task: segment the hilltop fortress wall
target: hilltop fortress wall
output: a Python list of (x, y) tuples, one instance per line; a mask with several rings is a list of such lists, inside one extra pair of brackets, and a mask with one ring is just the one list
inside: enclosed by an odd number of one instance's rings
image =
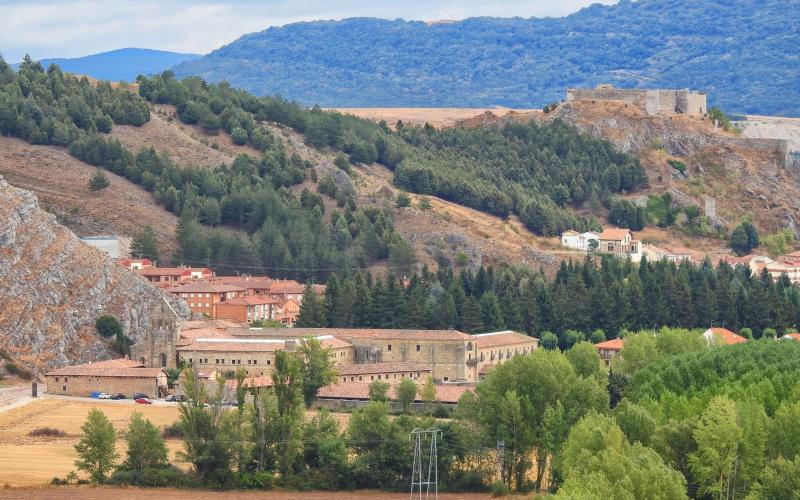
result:
[[(680, 90), (658, 89), (619, 89), (609, 85), (601, 85), (593, 89), (567, 89), (566, 101), (584, 100), (621, 102), (645, 112), (649, 117), (658, 117), (679, 114), (702, 117), (707, 114), (707, 97), (705, 93), (686, 89)], [(721, 134), (715, 135), (714, 142), (770, 154), (775, 156), (778, 166), (782, 168), (788, 168), (792, 162), (790, 158), (788, 141), (781, 139), (772, 139), (733, 137)]]
[(567, 89), (567, 101), (580, 99), (621, 101), (641, 109), (651, 116), (679, 113), (690, 115), (705, 115), (707, 111), (707, 99), (705, 93), (686, 89), (680, 90), (658, 89), (619, 89), (606, 85), (602, 85), (594, 89)]

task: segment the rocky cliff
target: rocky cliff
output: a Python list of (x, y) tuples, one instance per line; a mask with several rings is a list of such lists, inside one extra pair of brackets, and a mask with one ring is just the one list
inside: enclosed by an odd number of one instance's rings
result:
[(190, 313), (186, 304), (171, 297), (134, 273), (117, 265), (101, 252), (84, 244), (71, 231), (57, 223), (54, 216), (40, 209), (36, 196), (30, 192), (13, 187), (0, 176), (0, 345), (22, 364), (39, 371), (69, 364), (107, 358), (113, 354), (108, 343), (95, 333), (94, 322), (99, 315), (108, 314), (117, 317), (122, 324), (126, 335), (135, 341), (142, 339), (149, 327), (149, 310), (164, 300), (168, 300), (180, 316), (188, 317)]

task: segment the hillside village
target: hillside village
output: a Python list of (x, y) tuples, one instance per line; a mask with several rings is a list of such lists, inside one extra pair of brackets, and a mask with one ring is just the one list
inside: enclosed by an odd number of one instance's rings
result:
[[(126, 82), (108, 82), (44, 66), (27, 55), (16, 65), (0, 60), (0, 480), (0, 499), (9, 495), (203, 497), (210, 489), (222, 496), (337, 498), (410, 494), (416, 498), (470, 499), (532, 494), (536, 498), (650, 500), (796, 498), (800, 491), (800, 182), (800, 154), (791, 118), (733, 116), (713, 105), (734, 99), (730, 82), (747, 77), (732, 70), (721, 80), (717, 59), (737, 60), (758, 48), (688, 57), (694, 80), (662, 75), (687, 33), (652, 33), (651, 18), (620, 24), (620, 33), (591, 32), (627, 16), (668, 12), (694, 26), (701, 4), (686, 12), (684, 0), (642, 0), (611, 6), (593, 5), (570, 16), (533, 22), (499, 18), (419, 23), (365, 19), (305, 23), (253, 33), (205, 56), (130, 49), (120, 53), (164, 58), (175, 62)], [(561, 64), (575, 75), (542, 72), (509, 102), (547, 85), (543, 109), (323, 108), (277, 95), (264, 96), (186, 73), (204, 67), (210, 80), (227, 72), (235, 83), (263, 90), (268, 71), (279, 81), (298, 68), (259, 68), (249, 46), (280, 33), (296, 44), (291, 53), (321, 75), (288, 92), (319, 83), (318, 96), (355, 105), (349, 57), (364, 60), (363, 97), (401, 96), (409, 102), (448, 102), (456, 96), (426, 96), (433, 84), (467, 93), (488, 106), (503, 99), (500, 87), (472, 88), (489, 72), (530, 65), (526, 46), (512, 57), (503, 43), (528, 39), (544, 26), (558, 44), (586, 46)], [(405, 51), (426, 40), (457, 41), (478, 26), (525, 32), (474, 36), (476, 52), (505, 54), (509, 64), (453, 68), (459, 46), (440, 61), (442, 75), (464, 74), (461, 83), (433, 80), (432, 55), (414, 70), (429, 79), (406, 89), (402, 75), (371, 74), (352, 27), (374, 33), (393, 25), (407, 41), (392, 49), (406, 66)], [(746, 107), (793, 110), (796, 105), (748, 93)], [(773, 31), (791, 41), (792, 23), (776, 20)], [(336, 59), (329, 50), (346, 39), (354, 51)], [(372, 43), (380, 51), (399, 34), (385, 32)], [(615, 46), (624, 52), (601, 56), (595, 49)], [(723, 42), (699, 33), (709, 48)], [(120, 56), (113, 51), (89, 62)]]

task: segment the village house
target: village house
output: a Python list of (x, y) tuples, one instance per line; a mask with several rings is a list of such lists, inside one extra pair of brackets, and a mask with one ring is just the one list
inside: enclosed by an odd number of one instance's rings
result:
[(592, 241), (596, 242), (596, 245), (599, 245), (599, 233), (594, 232), (592, 231), (581, 233), (572, 230), (568, 230), (561, 234), (561, 245), (564, 247), (584, 251), (590, 250), (590, 246)]
[(274, 281), (267, 292), (270, 298), (281, 300), (293, 300), (299, 305), (302, 301), (305, 286), (293, 280), (284, 280), (280, 281)]
[(166, 291), (186, 301), (192, 311), (198, 313), (202, 314), (210, 318), (216, 318), (216, 305), (238, 298), (244, 297), (246, 293), (246, 289), (230, 285), (222, 284), (216, 284), (203, 281), (196, 281), (190, 283), (167, 288)]
[[(300, 304), (298, 300), (292, 299), (286, 299), (280, 301), (275, 307), (275, 313), (273, 319), (291, 327), (296, 322), (299, 317), (300, 311)], [(277, 299), (269, 299), (273, 301)]]
[(708, 344), (718, 342), (727, 345), (732, 345), (747, 342), (747, 339), (727, 329), (719, 327), (713, 327), (706, 330), (702, 335)]
[(149, 267), (136, 270), (138, 274), (157, 286), (162, 287), (173, 287), (192, 280), (202, 280), (209, 279), (213, 276), (213, 272), (207, 268), (175, 267), (167, 267), (163, 268), (155, 267)]
[(612, 255), (622, 258), (631, 258), (632, 261), (637, 262), (641, 260), (642, 253), (641, 248), (641, 242), (634, 239), (629, 229), (613, 228), (606, 228), (599, 236), (599, 241), (598, 252)]
[(220, 319), (227, 319), (249, 324), (255, 321), (268, 320), (275, 319), (275, 308), (279, 301), (262, 296), (256, 295), (248, 295), (215, 303), (214, 317)]
[(140, 259), (134, 258), (125, 258), (123, 259), (117, 259), (116, 262), (123, 267), (133, 270), (137, 270), (151, 268), (154, 266), (153, 262), (149, 259), (144, 258)]
[(275, 280), (266, 276), (261, 276), (242, 275), (238, 276), (215, 276), (213, 279), (214, 283), (225, 284), (242, 288), (247, 289), (247, 295), (267, 295), (270, 288), (275, 282)]
[(604, 361), (606, 365), (610, 364), (611, 360), (619, 356), (624, 346), (624, 341), (620, 338), (609, 340), (595, 344), (594, 346), (598, 351), (600, 358)]
[(45, 376), (48, 394), (89, 397), (92, 393), (104, 392), (112, 394), (119, 393), (130, 397), (135, 393), (142, 393), (151, 398), (163, 397), (169, 393), (167, 386), (167, 373), (161, 368), (146, 368), (143, 364), (129, 359), (123, 358), (86, 364), (69, 366), (48, 372)]

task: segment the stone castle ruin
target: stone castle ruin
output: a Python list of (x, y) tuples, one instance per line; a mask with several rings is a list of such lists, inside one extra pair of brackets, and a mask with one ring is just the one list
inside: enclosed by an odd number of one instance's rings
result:
[(610, 85), (601, 85), (593, 89), (567, 89), (567, 101), (583, 99), (621, 101), (645, 111), (649, 116), (655, 116), (673, 114), (704, 115), (708, 112), (706, 93), (686, 89), (680, 90), (658, 89), (618, 89)]
[[(678, 114), (701, 117), (706, 116), (708, 112), (706, 93), (687, 89), (678, 90), (668, 89), (622, 89), (616, 88), (611, 85), (604, 84), (592, 89), (567, 89), (566, 96), (566, 102), (581, 100), (621, 102), (644, 112), (650, 117), (667, 117)], [(792, 167), (794, 163), (791, 158), (788, 141), (783, 139), (733, 137), (729, 135), (719, 135), (714, 137), (714, 142), (721, 144), (762, 152), (773, 156), (775, 164), (778, 168), (788, 169)]]

